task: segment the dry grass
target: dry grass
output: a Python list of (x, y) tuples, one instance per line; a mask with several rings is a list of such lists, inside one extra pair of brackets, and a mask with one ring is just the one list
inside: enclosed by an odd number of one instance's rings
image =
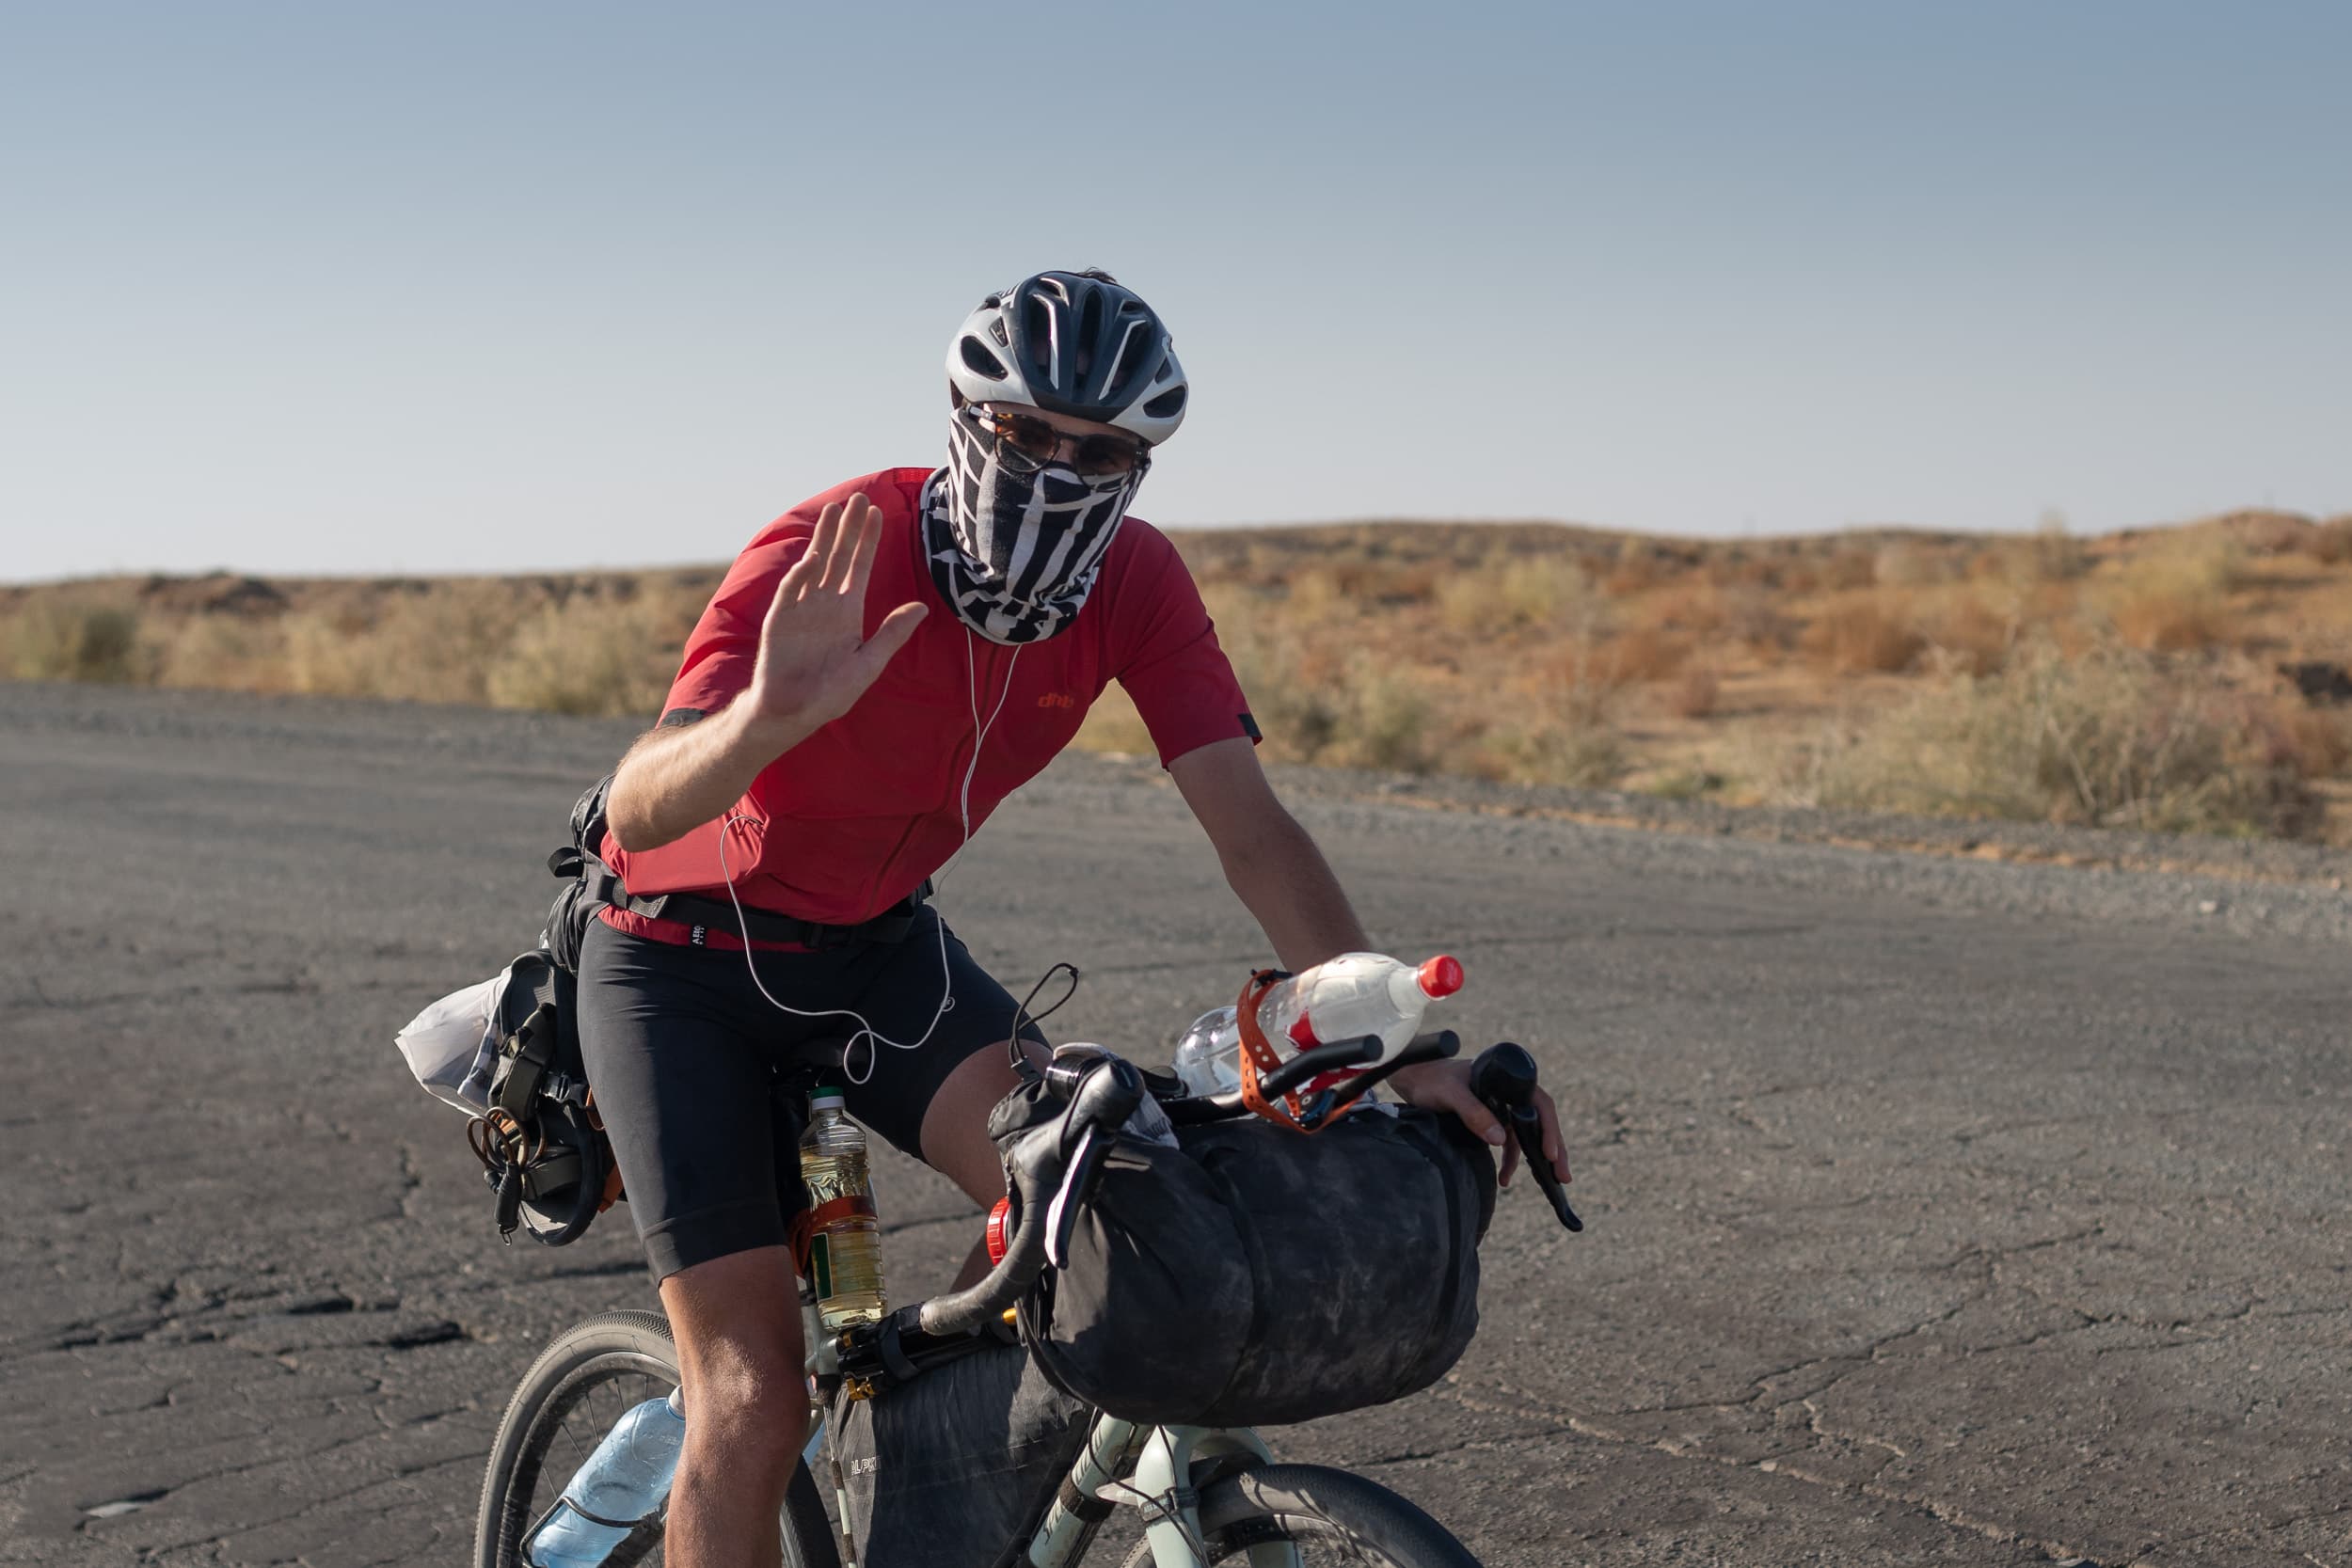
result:
[(129, 609), (68, 594), (28, 601), (8, 622), (5, 645), (9, 669), (18, 678), (125, 682), (139, 678), (143, 674), (137, 614)]
[(2100, 586), (2095, 601), (2124, 642), (2142, 651), (2175, 652), (2208, 648), (2228, 640), (2233, 621), (2230, 595), (2244, 580), (2239, 549), (2226, 540), (2209, 539), (2157, 551), (2127, 562)]
[[(2292, 660), (2352, 665), (2352, 520), (2246, 512), (2176, 528), (2077, 540), (2053, 516), (2035, 535), (1993, 537), (1889, 530), (1809, 538), (1691, 542), (1545, 525), (1347, 524), (1179, 535), (1276, 760), (1583, 785), (2352, 838), (2352, 736), (2339, 710), (2304, 701), (2277, 673)], [(269, 582), (224, 576), (0, 589), (0, 673), (470, 703), (650, 718), (716, 571), (484, 579)], [(1142, 722), (1114, 689), (1088, 718), (1081, 745), (1148, 753)]]
[(152, 579), (0, 593), (0, 672), (21, 678), (132, 680), (163, 686), (492, 705), (597, 715), (653, 714), (713, 578), (700, 572), (670, 576), (258, 584), (247, 578)]
[(1716, 712), (1721, 695), (1722, 682), (1713, 671), (1702, 668), (1689, 671), (1670, 688), (1666, 697), (1667, 708), (1677, 717), (1687, 720), (1706, 719)]
[(1849, 675), (1880, 673), (1897, 673), (1909, 669), (1927, 646), (1927, 640), (1910, 624), (1906, 598), (1858, 590), (1842, 595), (1814, 619), (1799, 639), (1801, 649), (1833, 673)]
[(2004, 817), (2170, 832), (2293, 834), (2308, 831), (2316, 804), (2309, 784), (2340, 769), (2352, 748), (2352, 725), (2332, 715), (2292, 711), (2244, 674), (2204, 662), (2169, 661), (2118, 643), (2074, 659), (2045, 642), (2029, 649), (2003, 673), (1986, 680), (1963, 675), (1864, 721), (1837, 724), (1792, 754), (1780, 781), (1785, 799), (1825, 806)]

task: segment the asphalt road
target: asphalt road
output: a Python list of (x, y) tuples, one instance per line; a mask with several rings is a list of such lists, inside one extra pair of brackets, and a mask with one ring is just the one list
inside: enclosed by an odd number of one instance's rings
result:
[[(1482, 1338), (1439, 1388), (1388, 1409), (1275, 1434), (1282, 1453), (1359, 1465), (1442, 1517), (1490, 1563), (2352, 1564), (2352, 994), (2344, 894), (1666, 835), (1406, 806), (1302, 788), (1301, 816), (1325, 842), (1384, 945), (1461, 955), (1471, 979), (1450, 1017), (1468, 1036), (1524, 1039), (1563, 1101), (1587, 1233), (1562, 1235), (1532, 1192), (1506, 1195), (1487, 1243)], [(576, 790), (618, 753), (627, 726), (474, 712), (0, 685), (0, 1562), (454, 1563), (465, 1557), (485, 1445), (509, 1386), (548, 1334), (593, 1309), (652, 1300), (620, 1212), (569, 1250), (498, 1246), (459, 1118), (415, 1090), (389, 1042), (410, 1013), (529, 943), (553, 886), (540, 866)], [(942, 904), (982, 958), (1014, 983), (1069, 958), (1089, 980), (1054, 1029), (1152, 1056), (1264, 955), (1180, 804), (1147, 770), (1072, 758), (1005, 808), (946, 886)], [(906, 1292), (942, 1283), (978, 1224), (929, 1172), (891, 1158), (879, 1174), (892, 1282)]]

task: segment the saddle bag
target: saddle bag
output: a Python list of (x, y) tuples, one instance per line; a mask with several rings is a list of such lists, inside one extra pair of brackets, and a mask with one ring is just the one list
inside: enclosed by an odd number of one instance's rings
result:
[[(1228, 1426), (1293, 1423), (1389, 1402), (1430, 1386), (1458, 1360), (1477, 1328), (1478, 1247), (1491, 1216), (1496, 1184), (1491, 1152), (1451, 1117), (1402, 1105), (1354, 1112), (1311, 1137), (1258, 1117), (1179, 1129), (1177, 1148), (1121, 1134), (1109, 1154), (1098, 1196), (1077, 1222), (1066, 1262), (1046, 1272), (1019, 1307), (1019, 1325), (1041, 1372), (1059, 1389), (1120, 1418), (1162, 1424)], [(1028, 1085), (1000, 1102), (991, 1126), (1001, 1144), (1057, 1112)]]
[(438, 1099), (470, 1114), (469, 1139), (495, 1197), (495, 1217), (502, 1240), (520, 1228), (546, 1245), (564, 1245), (583, 1233), (594, 1217), (621, 1196), (616, 1167), (589, 1096), (576, 1027), (575, 978), (542, 946), (517, 957), (500, 974), (437, 1001), (401, 1032), (397, 1042), (420, 1084)]
[(1047, 1381), (1020, 1345), (990, 1345), (864, 1400), (837, 1399), (833, 1418), (846, 1493), (846, 1528), (863, 1568), (995, 1568), (1018, 1558), (1087, 1439), (1094, 1412)]

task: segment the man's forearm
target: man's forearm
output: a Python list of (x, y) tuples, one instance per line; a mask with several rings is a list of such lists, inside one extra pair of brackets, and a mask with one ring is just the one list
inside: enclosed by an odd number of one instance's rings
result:
[(1329, 865), (1307, 831), (1283, 812), (1248, 845), (1221, 857), (1230, 885), (1263, 928), (1281, 963), (1295, 973), (1344, 952), (1367, 950), (1369, 941)]
[(607, 822), (623, 848), (634, 852), (658, 847), (721, 816), (738, 801), (764, 767), (806, 736), (810, 730), (795, 720), (753, 721), (743, 707), (733, 706), (683, 728), (656, 729), (641, 738), (621, 761), (607, 803)]

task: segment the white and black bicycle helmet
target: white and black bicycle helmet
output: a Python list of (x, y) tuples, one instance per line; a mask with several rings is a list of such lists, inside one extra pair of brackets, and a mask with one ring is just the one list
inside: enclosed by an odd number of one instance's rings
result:
[(1090, 269), (1083, 272), (1046, 271), (985, 298), (956, 333), (946, 358), (951, 385), (965, 402), (1024, 404), (1129, 430), (1154, 446), (1175, 432), (1184, 416), (1189, 388), (1165, 326), (1149, 305), (1104, 272)]

